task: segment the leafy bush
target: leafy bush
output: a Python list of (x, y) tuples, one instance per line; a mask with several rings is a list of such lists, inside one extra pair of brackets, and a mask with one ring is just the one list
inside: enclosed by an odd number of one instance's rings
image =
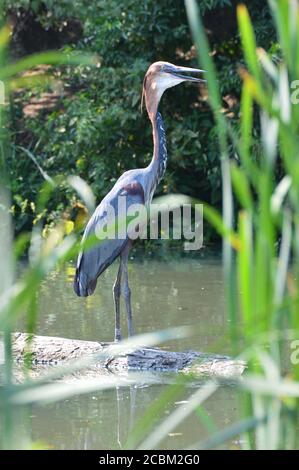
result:
[[(10, 161), (17, 228), (29, 228), (37, 214), (32, 209), (42, 178), (34, 164), (16, 147), (20, 144), (30, 149), (41, 166), (52, 176), (65, 172), (79, 174), (90, 183), (99, 202), (124, 169), (147, 165), (152, 155), (151, 128), (145, 114), (141, 115), (139, 109), (141, 85), (145, 71), (150, 63), (160, 59), (189, 66), (195, 65), (195, 52), (188, 29), (184, 4), (181, 0), (143, 1), (129, 0), (124, 3), (114, 0), (63, 2), (42, 1), (30, 2), (22, 0), (18, 2), (5, 1), (8, 11), (30, 11), (45, 28), (58, 27), (68, 18), (77, 17), (85, 29), (83, 36), (75, 46), (83, 51), (96, 52), (100, 58), (100, 67), (93, 69), (81, 66), (53, 71), (63, 88), (63, 93), (53, 110), (48, 109), (34, 117), (22, 116), (23, 98), (14, 107), (14, 126), (16, 146)], [(221, 178), (213, 117), (206, 103), (206, 89), (187, 85), (169, 90), (161, 106), (166, 123), (169, 153), (168, 170), (158, 189), (159, 193), (180, 192), (197, 197), (219, 207), (221, 199)], [(243, 61), (241, 53), (235, 15), (235, 1), (225, 0), (206, 0), (199, 2), (209, 36), (215, 61), (220, 71), (219, 84), (223, 102), (223, 112), (229, 114), (232, 126), (239, 121), (240, 80), (237, 68)], [(268, 7), (255, 0), (250, 3), (258, 39), (268, 50), (273, 43), (273, 33)], [(62, 191), (47, 209), (46, 219), (48, 223), (64, 210), (72, 217), (72, 209), (77, 203), (69, 192)]]

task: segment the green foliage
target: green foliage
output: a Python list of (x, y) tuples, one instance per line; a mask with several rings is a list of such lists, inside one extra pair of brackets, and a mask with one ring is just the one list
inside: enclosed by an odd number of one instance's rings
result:
[[(227, 285), (228, 312), (231, 319), (232, 338), (238, 352), (246, 347), (245, 355), (249, 360), (249, 380), (245, 378), (246, 401), (244, 411), (246, 419), (219, 434), (218, 445), (227, 439), (234, 427), (239, 433), (246, 422), (246, 448), (262, 449), (294, 448), (296, 444), (296, 430), (294, 424), (298, 418), (298, 393), (291, 405), (274, 392), (276, 385), (285, 383), (285, 369), (288, 374), (288, 385), (298, 387), (298, 365), (284, 354), (285, 348), (290, 348), (291, 340), (298, 337), (298, 317), (291, 312), (298, 312), (298, 245), (296, 241), (298, 230), (298, 174), (297, 170), (298, 134), (298, 106), (291, 101), (290, 91), (298, 70), (298, 63), (292, 59), (298, 55), (299, 46), (297, 29), (299, 14), (299, 4), (282, 0), (270, 3), (280, 41), (281, 59), (278, 67), (264, 51), (257, 51), (254, 29), (249, 13), (244, 4), (237, 8), (238, 23), (244, 56), (248, 70), (243, 72), (243, 81), (240, 129), (231, 129), (228, 120), (219, 115), (218, 89), (216, 85), (216, 73), (210, 58), (204, 29), (194, 0), (186, 0), (189, 21), (198, 50), (202, 50), (201, 62), (206, 66), (209, 91), (209, 99), (217, 123), (218, 139), (222, 157), (223, 201), (223, 222), (228, 228), (224, 231), (217, 216), (212, 221), (216, 229), (221, 228), (221, 234), (225, 242), (224, 263)], [(253, 157), (255, 150), (253, 143), (253, 104), (258, 107), (261, 126), (259, 158), (255, 161)], [(228, 140), (232, 141), (238, 156), (238, 166), (227, 159), (226, 146)], [(240, 204), (236, 222), (231, 217), (233, 191)], [(277, 167), (281, 168), (283, 178), (280, 183), (276, 183)], [(239, 305), (240, 325), (237, 329), (236, 305)], [(234, 239), (230, 234), (234, 229)], [(212, 436), (209, 445), (216, 437)]]
[[(140, 98), (143, 76), (150, 63), (161, 59), (184, 65), (194, 65), (194, 50), (186, 19), (184, 4), (181, 0), (145, 1), (129, 0), (124, 3), (114, 0), (100, 0), (95, 2), (79, 1), (73, 2), (25, 2), (6, 2), (7, 9), (14, 10), (20, 8), (32, 10), (42, 24), (51, 20), (51, 26), (57, 26), (68, 17), (77, 17), (84, 27), (83, 37), (76, 43), (76, 50), (96, 52), (99, 56), (100, 65), (97, 69), (83, 66), (62, 68), (58, 76), (64, 91), (54, 110), (46, 110), (35, 117), (22, 116), (23, 101), (35, 97), (29, 94), (13, 104), (14, 124), (12, 132), (17, 131), (15, 139), (16, 145), (9, 165), (13, 184), (13, 196), (16, 209), (16, 229), (29, 228), (36, 215), (32, 213), (31, 203), (35, 200), (42, 178), (36, 167), (18, 148), (19, 144), (30, 149), (40, 165), (52, 177), (58, 174), (77, 174), (90, 183), (98, 201), (106, 194), (120, 174), (127, 169), (144, 166), (149, 162), (152, 152), (151, 129), (145, 113), (140, 114)], [(157, 193), (177, 192), (200, 198), (219, 208), (221, 200), (221, 180), (218, 149), (213, 117), (207, 105), (205, 89), (187, 85), (168, 91), (161, 105), (166, 124), (169, 155), (168, 169)], [(242, 61), (235, 16), (235, 2), (227, 0), (207, 0), (198, 2), (209, 32), (215, 60), (219, 70), (219, 85), (224, 113), (229, 113), (232, 126), (239, 120), (240, 80), (237, 67)], [(257, 34), (267, 49), (273, 44), (273, 33), (267, 6), (260, 8), (260, 2), (252, 1), (252, 8)], [(77, 204), (70, 192), (63, 189), (50, 204), (45, 215), (49, 224), (64, 210), (71, 214), (70, 202)], [(225, 18), (223, 24), (218, 18)]]

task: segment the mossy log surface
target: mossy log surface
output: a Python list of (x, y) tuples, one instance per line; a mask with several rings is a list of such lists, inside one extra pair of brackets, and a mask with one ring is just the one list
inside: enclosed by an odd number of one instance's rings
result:
[(93, 374), (110, 371), (116, 374), (128, 371), (171, 372), (181, 372), (198, 376), (207, 376), (227, 378), (239, 377), (247, 367), (243, 361), (235, 360), (227, 356), (193, 351), (176, 352), (163, 349), (146, 347), (135, 350), (130, 349), (123, 353), (117, 354), (113, 353), (113, 347), (116, 343), (104, 343), (46, 336), (30, 336), (25, 333), (14, 333), (12, 339), (14, 359), (19, 363), (23, 362), (26, 354), (30, 353), (30, 359), (36, 367), (66, 364), (78, 358), (84, 358), (92, 355), (95, 359), (92, 364)]

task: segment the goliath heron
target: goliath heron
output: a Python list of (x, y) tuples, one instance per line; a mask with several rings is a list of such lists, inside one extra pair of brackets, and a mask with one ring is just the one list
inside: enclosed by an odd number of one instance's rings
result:
[[(185, 74), (202, 72), (202, 70), (193, 68), (176, 66), (170, 63), (161, 61), (152, 64), (147, 71), (143, 84), (142, 102), (145, 98), (146, 109), (153, 128), (153, 156), (149, 165), (145, 168), (129, 170), (122, 174), (114, 186), (98, 206), (88, 223), (83, 236), (83, 240), (95, 234), (97, 229), (106, 223), (107, 205), (112, 206), (117, 213), (117, 196), (126, 195), (126, 208), (133, 204), (139, 203), (148, 207), (151, 202), (155, 189), (163, 176), (166, 168), (167, 156), (166, 142), (163, 121), (158, 109), (159, 102), (165, 90), (185, 81), (199, 82), (204, 80)], [(101, 243), (89, 249), (85, 249), (79, 254), (74, 282), (74, 289), (77, 295), (85, 297), (93, 294), (99, 277), (103, 272), (116, 258), (120, 256), (120, 263), (116, 279), (113, 288), (113, 293), (115, 309), (115, 341), (119, 341), (121, 337), (120, 320), (120, 306), (121, 284), (123, 276), (123, 292), (127, 313), (128, 330), (129, 336), (134, 335), (132, 322), (131, 295), (129, 286), (127, 265), (129, 252), (132, 242), (128, 234), (125, 238), (107, 239)]]

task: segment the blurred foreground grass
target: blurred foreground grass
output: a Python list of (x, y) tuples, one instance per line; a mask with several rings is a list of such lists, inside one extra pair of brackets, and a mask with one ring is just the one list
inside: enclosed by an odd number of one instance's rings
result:
[[(223, 210), (222, 216), (206, 204), (205, 216), (223, 236), (223, 258), (227, 300), (227, 309), (231, 327), (231, 338), (235, 353), (248, 361), (248, 372), (241, 382), (236, 382), (243, 398), (243, 414), (238, 422), (226, 429), (213, 431), (205, 442), (195, 436), (189, 448), (206, 448), (215, 447), (236, 436), (242, 436), (242, 447), (252, 449), (295, 448), (298, 443), (298, 422), (299, 372), (296, 355), (292, 354), (292, 341), (299, 338), (299, 279), (298, 275), (299, 235), (299, 108), (294, 99), (294, 84), (299, 76), (299, 10), (297, 2), (284, 0), (270, 2), (280, 46), (280, 60), (275, 65), (263, 50), (256, 47), (253, 28), (245, 5), (238, 6), (238, 20), (246, 67), (240, 70), (243, 81), (240, 127), (233, 127), (221, 111), (221, 98), (215, 69), (195, 0), (186, 0), (186, 7), (191, 29), (200, 57), (201, 66), (206, 70), (210, 104), (213, 110), (219, 143), (219, 162), (222, 172)], [(12, 357), (10, 335), (19, 316), (25, 316), (29, 332), (34, 332), (37, 314), (37, 290), (42, 280), (55, 268), (75, 256), (78, 251), (78, 242), (74, 233), (69, 233), (62, 221), (45, 239), (41, 220), (36, 224), (31, 234), (22, 234), (14, 243), (12, 239), (9, 187), (5, 166), (6, 154), (10, 151), (7, 106), (0, 106), (1, 131), (0, 282), (0, 328), (4, 333), (5, 360), (0, 409), (1, 419), (0, 440), (2, 448), (30, 448), (30, 420), (26, 414), (26, 407), (31, 403), (43, 403), (64, 398), (79, 393), (78, 389), (50, 381), (74, 370), (81, 370), (97, 358), (92, 357), (55, 371), (49, 376), (37, 381), (28, 380), (18, 385), (12, 382)], [(165, 403), (176, 398), (186, 385), (178, 378), (178, 384), (170, 387), (136, 425), (127, 442), (127, 448), (157, 448), (166, 435), (190, 414), (197, 412), (200, 420), (207, 421), (204, 404), (220, 385), (209, 381), (190, 396), (187, 404), (180, 406), (165, 420), (159, 412)], [(92, 63), (95, 58), (53, 52), (34, 55), (15, 64), (7, 64), (6, 56), (10, 32), (5, 26), (0, 33), (0, 76), (7, 92), (25, 83), (17, 74), (41, 63), (59, 64), (66, 63)], [(137, 337), (114, 346), (120, 351), (142, 344), (156, 344), (179, 333), (175, 330)], [(263, 151), (257, 158), (253, 155), (252, 142), (253, 119), (256, 114), (261, 121), (261, 144)], [(29, 240), (29, 266), (20, 280), (14, 280), (15, 265)], [(78, 178), (68, 180), (89, 208), (93, 208), (93, 200), (86, 184)], [(80, 385), (80, 394), (122, 384), (118, 378), (108, 383), (104, 379)], [(39, 197), (40, 213), (57, 187), (57, 182), (49, 178), (41, 189)], [(24, 426), (28, 433), (18, 439), (14, 425), (15, 406), (24, 409)], [(284, 175), (281, 181), (276, 181), (275, 170), (277, 163), (283, 167)], [(229, 153), (229, 143), (234, 145), (234, 156)], [(37, 78), (33, 84), (29, 80), (26, 86), (35, 86)], [(242, 322), (237, 321), (240, 314)]]

